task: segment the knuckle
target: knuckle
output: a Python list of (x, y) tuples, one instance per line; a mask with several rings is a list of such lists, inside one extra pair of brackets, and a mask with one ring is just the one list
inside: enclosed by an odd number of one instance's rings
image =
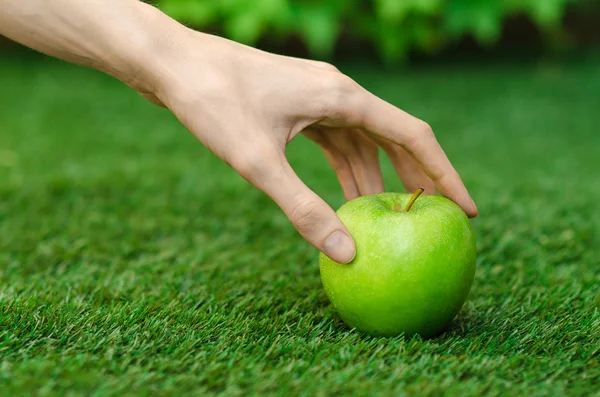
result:
[(428, 123), (424, 121), (420, 121), (418, 130), (420, 135), (427, 137), (430, 137), (434, 135), (433, 130), (429, 124)]
[(324, 90), (325, 104), (326, 111), (330, 117), (335, 119), (346, 118), (356, 107), (359, 92), (357, 83), (349, 77), (343, 74), (339, 74), (329, 78), (329, 81), (323, 85)]
[(292, 222), (302, 234), (309, 234), (318, 229), (320, 209), (319, 204), (313, 200), (303, 200), (294, 206), (290, 214), (290, 219)]
[(333, 90), (337, 95), (341, 96), (345, 96), (354, 92), (358, 86), (358, 85), (353, 79), (348, 76), (344, 74), (340, 74), (335, 76), (333, 80)]
[(315, 61), (315, 65), (321, 68), (322, 69), (327, 71), (336, 73), (340, 73), (339, 69), (335, 66), (329, 63), (320, 61)]
[(231, 162), (231, 164), (241, 176), (248, 180), (256, 179), (266, 174), (271, 167), (272, 169), (272, 158), (267, 150), (246, 150), (239, 150), (235, 157)]
[(418, 124), (413, 133), (406, 137), (404, 144), (405, 147), (410, 150), (414, 150), (421, 146), (425, 142), (429, 141), (431, 139), (436, 139), (432, 129), (429, 124), (423, 121), (419, 120)]

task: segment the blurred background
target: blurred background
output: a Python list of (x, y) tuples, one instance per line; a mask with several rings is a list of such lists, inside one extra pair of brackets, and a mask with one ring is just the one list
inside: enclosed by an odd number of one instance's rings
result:
[(543, 51), (555, 54), (600, 43), (600, 2), (593, 0), (333, 0), (322, 1), (302, 0), (235, 0), (213, 1), (185, 0), (158, 0), (158, 6), (168, 14), (185, 23), (209, 32), (224, 35), (237, 41), (295, 55), (329, 59), (376, 55), (378, 59), (387, 64), (400, 62), (419, 57), (470, 51), (510, 50), (538, 54)]

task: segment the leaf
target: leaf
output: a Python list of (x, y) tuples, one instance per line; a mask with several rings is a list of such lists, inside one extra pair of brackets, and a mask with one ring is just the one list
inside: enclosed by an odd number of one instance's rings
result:
[(264, 26), (261, 16), (259, 14), (247, 13), (243, 13), (229, 18), (225, 24), (225, 32), (232, 40), (251, 45), (257, 42), (263, 30)]
[(443, 8), (443, 0), (412, 0), (414, 5), (413, 7), (415, 11), (421, 14), (434, 15), (438, 15)]
[(468, 33), (472, 33), (479, 42), (483, 44), (491, 44), (500, 37), (503, 17), (503, 10), (498, 0), (455, 0), (449, 4), (445, 14), (446, 18), (445, 25), (446, 31), (456, 39)]
[(536, 23), (545, 28), (547, 28), (559, 26), (566, 7), (566, 0), (545, 0), (543, 1), (532, 2), (532, 7), (531, 14)]
[(400, 33), (398, 28), (396, 28), (392, 25), (388, 25), (381, 23), (383, 24), (378, 25), (378, 29), (377, 44), (381, 54), (387, 64), (394, 64), (400, 62), (405, 58), (408, 48), (408, 41), (407, 36)]
[(438, 48), (441, 42), (441, 37), (438, 30), (433, 25), (429, 18), (413, 18), (411, 21), (412, 33), (411, 38), (414, 43), (416, 48), (429, 52), (430, 52)]
[(285, 17), (289, 12), (290, 6), (287, 0), (255, 0), (256, 6), (261, 12), (266, 19), (274, 22), (281, 19), (285, 19)]
[(376, 10), (376, 14), (379, 20), (384, 21), (390, 23), (398, 23), (403, 21), (411, 10), (412, 6), (411, 1), (383, 0), (377, 0), (375, 3)]
[(493, 43), (498, 40), (501, 34), (501, 18), (498, 18), (498, 16), (490, 13), (482, 13), (478, 18), (474, 20), (473, 32), (475, 37), (479, 43), (488, 45)]
[(161, 10), (173, 18), (191, 23), (199, 27), (204, 26), (213, 22), (217, 19), (218, 13), (218, 5), (212, 2), (197, 0), (162, 0), (160, 3)]
[(298, 26), (301, 37), (305, 40), (310, 53), (320, 57), (325, 57), (333, 52), (333, 46), (338, 36), (340, 23), (338, 15), (331, 10), (315, 5), (306, 5), (298, 9)]

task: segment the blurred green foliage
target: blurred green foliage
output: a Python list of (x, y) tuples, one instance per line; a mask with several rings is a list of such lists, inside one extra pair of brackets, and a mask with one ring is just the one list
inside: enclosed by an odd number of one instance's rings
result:
[(159, 0), (159, 7), (174, 18), (198, 28), (216, 28), (233, 40), (252, 45), (266, 35), (271, 39), (283, 40), (293, 37), (299, 37), (313, 56), (323, 58), (331, 56), (335, 45), (341, 35), (373, 43), (385, 61), (399, 61), (410, 51), (433, 53), (466, 36), (472, 36), (480, 45), (487, 46), (494, 44), (500, 37), (503, 25), (508, 17), (516, 15), (526, 15), (545, 37), (556, 37), (560, 35), (563, 19), (567, 6), (582, 0), (354, 0), (224, 0), (220, 1), (198, 0)]

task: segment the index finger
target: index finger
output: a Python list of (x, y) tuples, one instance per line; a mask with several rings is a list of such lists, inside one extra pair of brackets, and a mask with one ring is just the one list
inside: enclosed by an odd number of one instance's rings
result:
[(362, 127), (370, 133), (399, 145), (416, 161), (423, 170), (434, 182), (439, 192), (459, 205), (469, 217), (475, 217), (478, 211), (464, 184), (435, 137), (434, 133), (428, 124), (381, 99), (365, 90), (361, 89), (364, 98), (360, 110)]

